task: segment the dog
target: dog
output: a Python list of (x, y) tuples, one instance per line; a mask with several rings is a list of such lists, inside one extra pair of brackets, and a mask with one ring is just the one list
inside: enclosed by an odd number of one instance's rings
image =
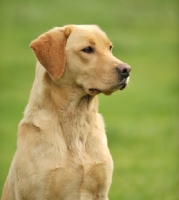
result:
[(122, 90), (127, 86), (131, 69), (129, 65), (114, 57), (112, 53), (112, 44), (104, 32), (97, 25), (66, 25), (66, 26), (54, 28), (43, 34), (31, 42), (30, 46), (34, 53), (37, 59), (36, 72), (35, 78), (27, 106), (24, 112), (24, 116), (19, 125), (18, 132), (17, 148), (4, 186), (1, 200), (108, 200), (108, 193), (112, 181), (113, 165), (113, 161), (110, 152), (108, 148), (103, 119), (98, 112), (98, 99), (97, 95), (101, 93), (109, 95), (118, 90)]

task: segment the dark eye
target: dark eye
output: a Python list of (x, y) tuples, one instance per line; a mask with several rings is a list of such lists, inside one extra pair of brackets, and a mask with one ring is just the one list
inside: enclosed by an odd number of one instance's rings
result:
[(109, 48), (111, 51), (113, 47), (111, 44)]
[(87, 53), (89, 53), (89, 54), (94, 52), (94, 49), (91, 47), (89, 46), (81, 50), (84, 52)]

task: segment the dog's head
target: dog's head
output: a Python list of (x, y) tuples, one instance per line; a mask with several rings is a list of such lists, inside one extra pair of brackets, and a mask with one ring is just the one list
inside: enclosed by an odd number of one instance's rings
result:
[(38, 60), (46, 70), (52, 79), (56, 82), (60, 84), (76, 85), (82, 88), (87, 94), (91, 95), (95, 95), (101, 92), (105, 94), (110, 94), (117, 90), (121, 90), (125, 88), (128, 82), (131, 68), (130, 66), (113, 56), (112, 51), (112, 44), (104, 32), (100, 30), (98, 26), (92, 25), (70, 25), (59, 28), (55, 28), (43, 34), (33, 41), (30, 46), (33, 50)]

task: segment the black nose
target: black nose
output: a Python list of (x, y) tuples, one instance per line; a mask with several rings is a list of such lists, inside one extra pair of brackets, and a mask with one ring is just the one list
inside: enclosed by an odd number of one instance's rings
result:
[(117, 68), (116, 66), (116, 70), (118, 73), (119, 74), (124, 78), (125, 78), (129, 77), (131, 69), (131, 68), (128, 64), (124, 63), (120, 64)]

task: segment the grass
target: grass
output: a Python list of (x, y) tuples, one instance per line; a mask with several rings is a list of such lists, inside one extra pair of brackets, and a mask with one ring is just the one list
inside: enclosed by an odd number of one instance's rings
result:
[(111, 200), (116, 200), (120, 199), (125, 200), (177, 200), (179, 195), (178, 158), (179, 106), (179, 93), (178, 66), (177, 55), (178, 51), (177, 28), (177, 1), (173, 0), (152, 0), (140, 1), (142, 0), (129, 1), (119, 0), (107, 1), (97, 0), (85, 1), (79, 0), (71, 2), (59, 0), (49, 1), (45, 0), (39, 1), (6, 0), (1, 2), (0, 19), (1, 32), (0, 95), (0, 195), (16, 146), (16, 139), (17, 125), (22, 117), (22, 113), (27, 102), (32, 83), (34, 78), (35, 62), (35, 58), (28, 46), (30, 42), (40, 34), (55, 26), (61, 26), (67, 24), (97, 24), (107, 32), (115, 47), (113, 51), (114, 55), (124, 61), (130, 64), (132, 68), (131, 79), (130, 83), (127, 89), (122, 92), (118, 92), (109, 97), (100, 94), (100, 111), (103, 115), (105, 120), (109, 146), (114, 160), (115, 166), (112, 185), (109, 196)]

